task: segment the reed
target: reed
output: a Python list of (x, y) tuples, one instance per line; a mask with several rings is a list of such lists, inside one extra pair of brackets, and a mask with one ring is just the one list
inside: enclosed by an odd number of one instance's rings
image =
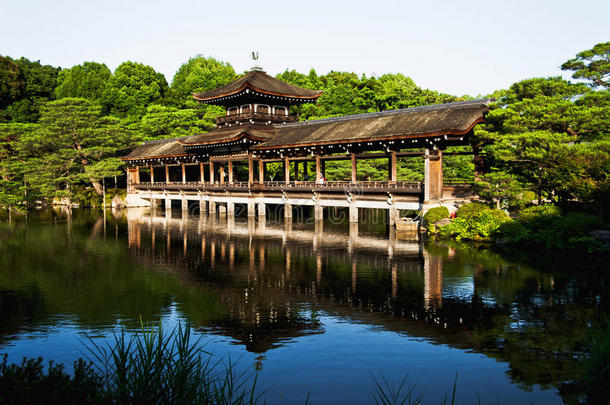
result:
[(191, 341), (191, 327), (179, 324), (172, 332), (165, 332), (162, 327), (150, 327), (142, 326), (141, 330), (128, 335), (123, 331), (114, 335), (114, 341), (106, 345), (100, 345), (91, 339), (85, 347), (87, 359), (93, 363), (105, 384), (105, 390), (114, 403), (125, 404), (161, 403), (166, 404), (236, 404), (257, 404), (261, 394), (255, 394), (257, 377), (251, 378), (244, 372), (239, 372), (235, 362), (229, 360), (216, 359), (214, 355), (205, 351), (200, 338)]
[(591, 329), (588, 344), (588, 348), (590, 355), (586, 363), (586, 380), (585, 382), (587, 389), (588, 402), (592, 404), (604, 404), (608, 403), (608, 387), (610, 387), (610, 321), (606, 320)]
[[(372, 393), (374, 401), (378, 405), (422, 405), (424, 394), (416, 392), (416, 384), (408, 384), (408, 375), (404, 376), (398, 385), (390, 383), (380, 371), (379, 378), (372, 374), (371, 375), (376, 390)], [(456, 405), (457, 372), (450, 397), (446, 394), (439, 404), (443, 405)]]

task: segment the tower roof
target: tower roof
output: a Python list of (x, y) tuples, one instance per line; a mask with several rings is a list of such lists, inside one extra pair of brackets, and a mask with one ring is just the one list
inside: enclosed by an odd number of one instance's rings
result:
[(264, 71), (256, 70), (252, 70), (242, 77), (232, 82), (220, 87), (201, 93), (192, 93), (194, 98), (199, 101), (212, 104), (219, 104), (224, 105), (231, 99), (237, 97), (250, 95), (255, 96), (278, 100), (282, 100), (291, 104), (295, 104), (315, 101), (322, 93), (322, 91), (307, 89), (292, 85), (268, 75)]

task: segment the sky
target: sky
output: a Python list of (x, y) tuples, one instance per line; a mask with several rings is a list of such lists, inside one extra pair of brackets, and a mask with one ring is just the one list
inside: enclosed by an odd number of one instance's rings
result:
[(559, 70), (562, 63), (598, 43), (610, 41), (610, 0), (581, 0), (577, 2), (560, 0), (485, 0), (418, 0), (334, 1), (330, 0), (274, 1), (105, 0), (101, 1), (71, 0), (0, 0), (0, 55), (38, 60), (42, 63), (67, 68), (85, 61), (103, 62), (113, 71), (120, 63), (128, 60), (144, 63), (163, 73), (169, 83), (178, 68), (190, 58), (199, 54), (228, 62), (240, 73), (254, 66), (249, 54), (258, 50), (260, 57), (259, 64), (272, 76), (290, 68), (306, 74), (312, 67), (320, 75), (332, 70), (379, 76), (385, 73), (401, 73), (412, 78), (419, 86), (456, 95), (485, 95), (527, 78), (561, 75), (569, 79), (569, 73)]

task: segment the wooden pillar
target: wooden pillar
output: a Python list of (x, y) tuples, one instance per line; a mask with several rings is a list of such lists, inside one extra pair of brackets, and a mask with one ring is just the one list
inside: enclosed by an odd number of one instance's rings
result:
[(201, 183), (205, 183), (204, 168), (204, 163), (202, 162), (200, 162), (200, 181)]
[(224, 184), (225, 178), (224, 180), (225, 175), (224, 166), (222, 163), (219, 167), (219, 180), (220, 184)]
[(285, 182), (287, 185), (290, 181), (290, 170), (289, 161), (287, 157), (283, 159), (285, 160), (284, 161), (283, 163), (284, 171)]
[(304, 161), (303, 164), (303, 180), (306, 181), (308, 180), (308, 161)]
[(424, 157), (425, 161), (424, 180), (424, 202), (430, 201), (439, 200), (443, 199), (443, 166), (442, 151), (438, 150), (432, 150), (426, 149)]
[(186, 175), (185, 164), (183, 164), (185, 163), (181, 164), (182, 178), (182, 183), (186, 183)]
[(210, 174), (209, 175), (209, 179), (210, 183), (214, 183), (214, 164), (211, 160), (209, 163), (209, 170)]
[(392, 150), (390, 153), (388, 165), (389, 167), (389, 181), (392, 182), (396, 182), (397, 180), (397, 164), (396, 151)]
[(261, 185), (264, 181), (264, 166), (265, 164), (263, 160), (259, 160), (258, 162), (259, 172), (259, 182)]
[(357, 180), (357, 166), (356, 157), (355, 153), (351, 153), (351, 180), (354, 184)]
[(315, 180), (318, 184), (320, 182), (322, 177), (321, 170), (321, 162), (320, 157), (321, 156), (317, 155), (315, 157), (315, 169), (316, 171)]
[(231, 184), (233, 183), (233, 163), (232, 161), (228, 161), (228, 183)]
[(167, 165), (165, 165), (165, 180), (167, 185), (170, 181), (169, 174), (169, 166)]
[(248, 182), (250, 187), (253, 184), (254, 180), (254, 170), (253, 163), (254, 165), (252, 153), (249, 153), (248, 156)]
[(153, 183), (154, 183), (154, 168), (151, 164), (150, 166), (150, 182)]
[(136, 166), (135, 169), (135, 184), (139, 184), (140, 182), (140, 177), (139, 166)]
[(131, 168), (127, 168), (127, 192), (133, 192), (135, 189), (135, 169)]

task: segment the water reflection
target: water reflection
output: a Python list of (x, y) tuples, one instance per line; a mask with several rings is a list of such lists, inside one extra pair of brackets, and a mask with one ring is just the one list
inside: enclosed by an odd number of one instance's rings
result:
[[(177, 312), (197, 329), (228, 338), (256, 356), (256, 368), (275, 363), (267, 358), (304, 338), (327, 335), (333, 323), (328, 319), (343, 320), (351, 325), (366, 325), (438, 346), (479, 353), (507, 364), (510, 380), (531, 391), (536, 385), (557, 389), (568, 403), (580, 392), (574, 382), (582, 371), (583, 346), (589, 322), (608, 312), (608, 294), (604, 273), (575, 271), (569, 268), (537, 269), (512, 263), (486, 251), (403, 241), (391, 231), (387, 235), (364, 232), (350, 224), (343, 227), (321, 222), (309, 224), (301, 221), (267, 222), (219, 216), (185, 217), (147, 210), (128, 210), (98, 215), (79, 211), (69, 216), (48, 213), (37, 221), (11, 228), (0, 235), (0, 303), (2, 310), (0, 345), (60, 328), (67, 323), (89, 330), (106, 330), (120, 323), (135, 326)], [(462, 371), (467, 379), (483, 378), (476, 372)], [(410, 354), (424, 365), (427, 359)], [(399, 356), (400, 351), (384, 355)]]

